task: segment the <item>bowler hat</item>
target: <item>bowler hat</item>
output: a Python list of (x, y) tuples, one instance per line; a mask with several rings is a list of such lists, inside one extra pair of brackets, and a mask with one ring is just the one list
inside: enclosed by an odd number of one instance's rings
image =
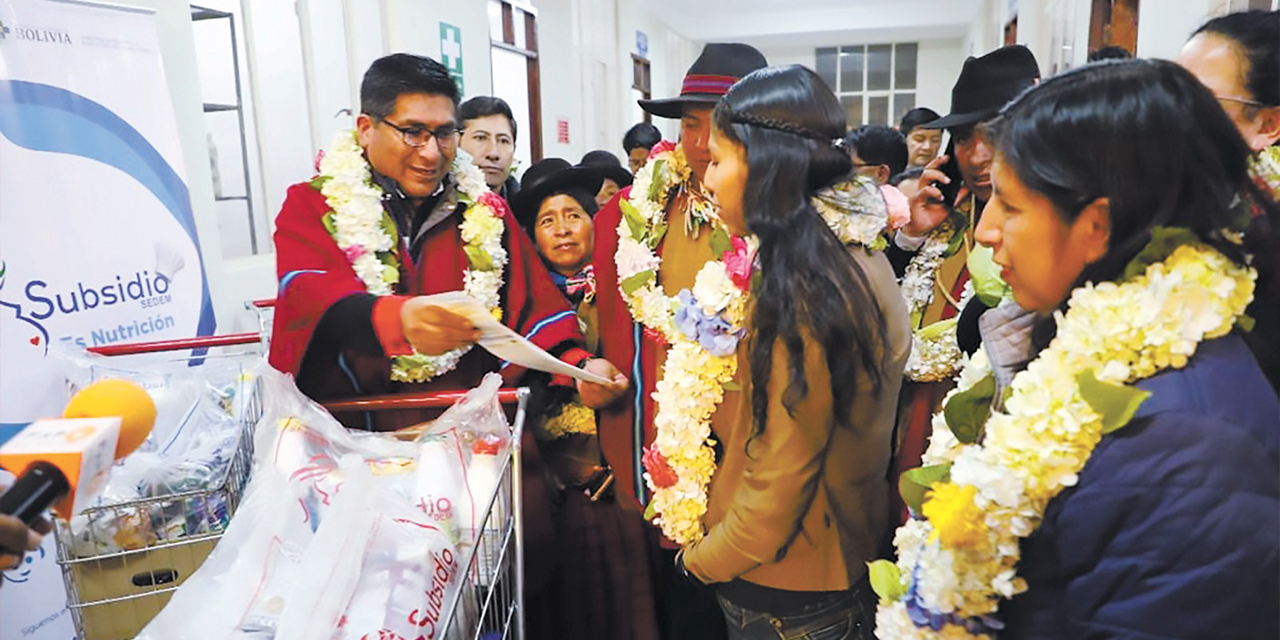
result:
[(685, 106), (692, 104), (707, 106), (714, 106), (733, 84), (751, 72), (768, 66), (764, 55), (754, 47), (739, 43), (708, 43), (685, 75), (679, 97), (663, 99), (643, 99), (638, 101), (639, 105), (650, 114), (666, 118), (681, 118)]
[(556, 192), (571, 189), (580, 189), (593, 199), (599, 190), (604, 179), (599, 171), (591, 167), (570, 165), (569, 161), (559, 158), (548, 158), (535, 163), (526, 170), (522, 178), (519, 191), (509, 199), (509, 204), (518, 222), (527, 229), (531, 229), (543, 200)]
[(634, 176), (623, 166), (617, 156), (605, 150), (595, 150), (587, 153), (577, 166), (593, 168), (605, 178), (613, 181), (619, 188), (631, 185)]
[(941, 118), (919, 126), (930, 129), (947, 129), (972, 125), (992, 117), (1006, 104), (1026, 89), (1035, 85), (1040, 77), (1039, 67), (1031, 51), (1023, 45), (1009, 45), (996, 50), (981, 57), (968, 57), (952, 92), (951, 113)]

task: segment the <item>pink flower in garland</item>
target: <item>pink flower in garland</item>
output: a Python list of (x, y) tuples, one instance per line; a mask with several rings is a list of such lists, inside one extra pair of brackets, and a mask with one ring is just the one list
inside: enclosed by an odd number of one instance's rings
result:
[(321, 173), (321, 162), (325, 156), (325, 152), (322, 148), (316, 155), (314, 161), (314, 166), (317, 173)]
[(502, 197), (491, 191), (487, 191), (478, 197), (478, 204), (485, 206), (495, 217), (504, 218), (504, 213), (508, 208), (508, 204)]
[(675, 485), (679, 479), (678, 474), (674, 471), (661, 453), (654, 445), (644, 449), (642, 460), (643, 465), (655, 487), (660, 488), (668, 488)]
[(660, 346), (665, 347), (669, 344), (665, 337), (658, 331), (646, 326), (643, 331), (643, 335), (656, 343)]
[(674, 142), (667, 140), (662, 140), (652, 147), (649, 152), (647, 159), (651, 159), (662, 153), (673, 151), (678, 146)]
[(906, 195), (897, 188), (891, 185), (883, 185), (879, 188), (887, 206), (889, 219), (889, 226), (890, 230), (896, 230), (906, 225), (910, 220), (910, 203)]
[(734, 284), (743, 291), (749, 291), (754, 267), (754, 261), (755, 257), (746, 241), (739, 237), (734, 236), (730, 239), (732, 248), (724, 253), (723, 260), (727, 273)]
[(351, 245), (342, 250), (350, 263), (366, 255), (367, 251), (362, 245)]

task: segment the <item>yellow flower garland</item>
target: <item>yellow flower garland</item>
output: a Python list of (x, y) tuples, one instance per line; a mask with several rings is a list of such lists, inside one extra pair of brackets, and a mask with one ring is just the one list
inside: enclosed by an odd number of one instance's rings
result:
[[(1036, 530), (1050, 501), (1062, 490), (1077, 483), (1079, 474), (1103, 435), (1124, 426), (1145, 395), (1127, 385), (1167, 369), (1185, 367), (1200, 342), (1228, 334), (1253, 297), (1256, 274), (1203, 245), (1183, 245), (1127, 282), (1089, 285), (1073, 290), (1066, 315), (1058, 317), (1058, 336), (1013, 382), (1003, 410), (990, 413), (982, 442), (967, 442), (953, 431), (942, 411), (933, 418), (934, 434), (924, 462), (935, 470), (950, 464), (949, 477), (934, 483), (921, 508), (925, 519), (912, 519), (896, 533), (897, 562), (877, 561), (872, 568), (882, 600), (877, 615), (877, 637), (886, 640), (905, 638), (989, 638), (994, 631), (982, 621), (996, 612), (1000, 601), (1025, 591), (1026, 585), (1016, 572), (1021, 539)], [(989, 374), (990, 363), (980, 350), (960, 374), (960, 383), (943, 404), (971, 390)], [(942, 622), (938, 630), (912, 622), (907, 602)], [(1121, 412), (1095, 401), (1099, 393), (1131, 399)]]
[(578, 402), (574, 401), (565, 404), (559, 413), (544, 422), (543, 429), (548, 437), (553, 439), (575, 434), (594, 435), (598, 432), (595, 412)]

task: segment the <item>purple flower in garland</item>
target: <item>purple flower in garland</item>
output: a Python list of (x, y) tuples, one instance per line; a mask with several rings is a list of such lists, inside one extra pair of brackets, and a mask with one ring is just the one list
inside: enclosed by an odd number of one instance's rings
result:
[(709, 316), (703, 312), (690, 290), (686, 289), (680, 292), (678, 296), (679, 305), (675, 313), (675, 324), (689, 338), (699, 343), (701, 347), (713, 356), (729, 356), (735, 352), (739, 341), (744, 333), (742, 329), (734, 330), (731, 324), (719, 315)]
[(971, 634), (977, 635), (981, 634), (994, 635), (1005, 626), (1001, 620), (990, 615), (968, 618), (962, 617), (955, 613), (943, 613), (927, 608), (917, 588), (917, 582), (919, 575), (919, 565), (913, 569), (907, 592), (903, 598), (908, 616), (917, 627), (928, 627), (939, 633), (948, 623), (964, 627)]

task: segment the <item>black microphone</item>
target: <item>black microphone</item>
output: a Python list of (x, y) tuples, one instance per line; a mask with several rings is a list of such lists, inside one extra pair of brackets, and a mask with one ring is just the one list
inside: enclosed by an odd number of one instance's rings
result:
[(69, 493), (71, 488), (70, 484), (64, 473), (56, 465), (43, 461), (37, 461), (30, 464), (9, 489), (0, 498), (0, 514), (15, 516), (29, 526), (56, 501)]

